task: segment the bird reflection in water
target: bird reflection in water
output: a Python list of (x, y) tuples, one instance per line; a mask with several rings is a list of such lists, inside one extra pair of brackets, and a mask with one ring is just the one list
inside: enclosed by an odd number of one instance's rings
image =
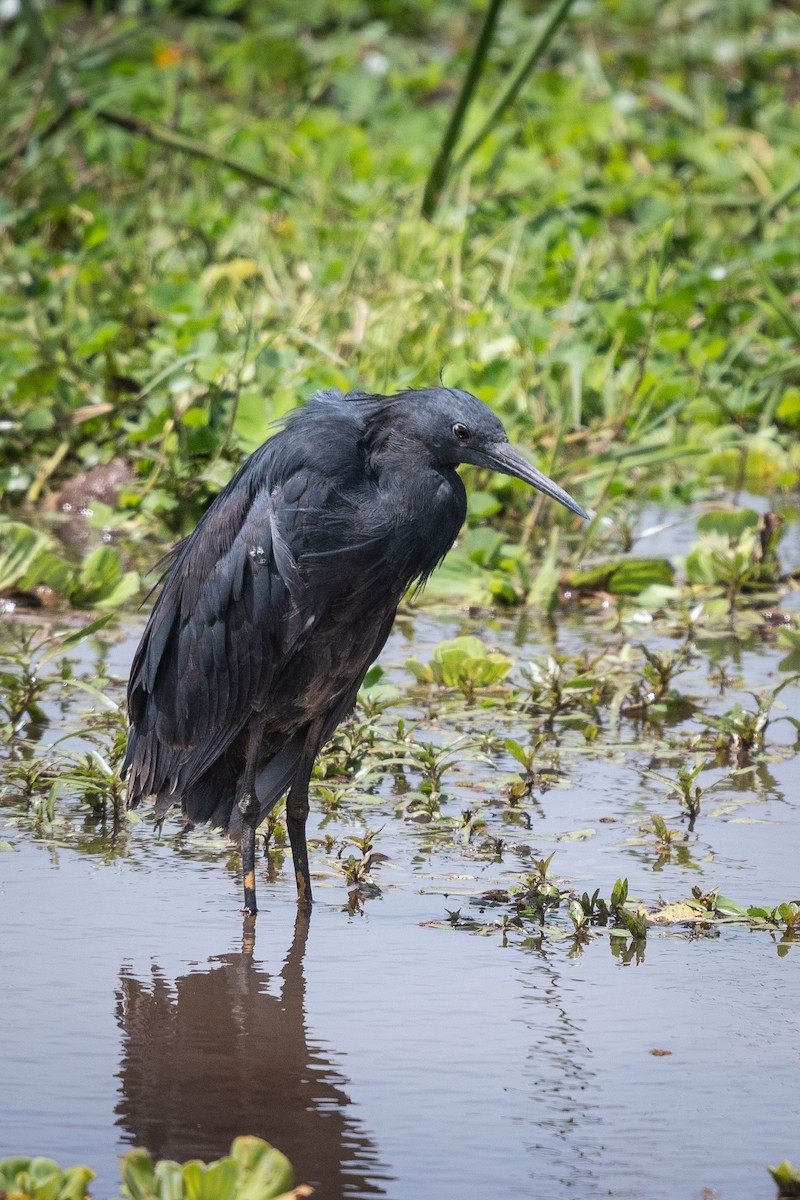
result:
[(294, 1166), (296, 1181), (313, 1184), (321, 1200), (386, 1195), (382, 1183), (392, 1178), (378, 1160), (376, 1147), (349, 1108), (345, 1079), (331, 1066), (321, 1046), (309, 1041), (305, 1018), (305, 982), (303, 964), (309, 916), (299, 912), (291, 945), (277, 983), (254, 961), (255, 929), (246, 920), (242, 949), (211, 960), (207, 969), (184, 974), (172, 985), (155, 966), (150, 980), (142, 981), (123, 965), (117, 997), (117, 1021), (123, 1036), (116, 1117), (125, 1139), (148, 1149), (154, 1158), (211, 1160), (229, 1152), (233, 1138), (244, 1133), (262, 1137), (286, 1154)]

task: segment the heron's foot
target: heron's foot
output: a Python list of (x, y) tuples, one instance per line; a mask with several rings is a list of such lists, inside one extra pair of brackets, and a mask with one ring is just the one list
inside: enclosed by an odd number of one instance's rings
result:
[(257, 907), (255, 887), (255, 874), (253, 869), (249, 870), (245, 869), (243, 878), (244, 888), (244, 906), (242, 910), (244, 916), (256, 917), (258, 911)]
[(313, 898), (310, 883), (310, 878), (300, 870), (296, 870), (296, 877), (298, 904), (298, 908), (304, 910), (310, 910), (313, 904)]

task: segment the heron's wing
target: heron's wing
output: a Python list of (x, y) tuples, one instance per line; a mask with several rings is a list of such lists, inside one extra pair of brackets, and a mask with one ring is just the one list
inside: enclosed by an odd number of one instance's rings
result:
[(151, 794), (176, 793), (198, 778), (232, 743), (268, 695), (272, 681), (303, 634), (305, 598), (294, 551), (287, 540), (282, 517), (285, 501), (282, 488), (262, 489), (237, 507), (222, 504), (208, 516), (181, 548), (155, 606), (133, 664), (128, 694), (132, 731), (126, 763), (131, 769), (129, 801)]

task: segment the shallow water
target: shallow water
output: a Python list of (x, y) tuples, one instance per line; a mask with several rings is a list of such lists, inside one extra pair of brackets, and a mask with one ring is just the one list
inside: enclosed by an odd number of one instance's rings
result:
[[(775, 1195), (764, 1164), (800, 1156), (797, 1116), (800, 1087), (800, 947), (763, 930), (727, 925), (692, 939), (684, 929), (650, 930), (644, 949), (601, 933), (582, 949), (562, 930), (527, 938), (489, 926), (491, 911), (476, 902), (484, 890), (512, 885), (535, 857), (556, 853), (553, 866), (574, 887), (609, 895), (615, 879), (627, 875), (631, 896), (650, 904), (712, 887), (744, 904), (796, 899), (799, 819), (792, 726), (770, 725), (770, 752), (756, 771), (735, 778), (725, 766), (704, 773), (704, 785), (716, 782), (682, 854), (663, 862), (639, 831), (653, 811), (686, 832), (676, 801), (643, 772), (658, 743), (623, 723), (598, 754), (567, 721), (560, 735), (563, 775), (559, 786), (535, 793), (521, 821), (498, 799), (501, 781), (514, 774), (514, 762), (499, 751), (495, 766), (464, 755), (446, 775), (445, 815), (481, 805), (488, 835), (503, 838), (501, 851), (398, 817), (396, 787), (385, 782), (325, 815), (314, 805), (312, 863), (317, 901), (309, 923), (297, 920), (290, 871), (260, 869), (257, 929), (243, 931), (235, 860), (212, 840), (166, 833), (159, 841), (144, 820), (124, 835), (124, 850), (114, 855), (74, 811), (65, 827), (38, 834), (18, 822), (19, 806), (6, 807), (11, 851), (0, 855), (0, 1155), (35, 1152), (97, 1168), (96, 1197), (118, 1194), (117, 1155), (140, 1143), (161, 1157), (213, 1159), (241, 1132), (257, 1133), (284, 1150), (321, 1200), (378, 1196), (399, 1200), (548, 1196), (557, 1188), (584, 1197), (748, 1199)], [(337, 847), (367, 824), (386, 859), (373, 873), (379, 890), (350, 911)], [(525, 740), (526, 718), (444, 707), (426, 719), (420, 734), (445, 743), (476, 724)], [(464, 621), (421, 616), (395, 632), (383, 658), (397, 664), (464, 629)], [(746, 639), (723, 650), (751, 688), (775, 685), (777, 651)], [(497, 621), (481, 632), (520, 662), (548, 653), (546, 632)], [(723, 653), (716, 642), (678, 682), (723, 711), (733, 700), (710, 695), (708, 656)], [(560, 628), (559, 648), (570, 651), (609, 635), (575, 617)], [(77, 710), (52, 707), (43, 742), (78, 726)], [(137, 630), (104, 649), (111, 671), (123, 675)], [(457, 909), (480, 924), (475, 933), (447, 926), (447, 912)], [(789, 713), (799, 717), (797, 690), (781, 695)], [(92, 648), (81, 648), (81, 670), (92, 671)]]

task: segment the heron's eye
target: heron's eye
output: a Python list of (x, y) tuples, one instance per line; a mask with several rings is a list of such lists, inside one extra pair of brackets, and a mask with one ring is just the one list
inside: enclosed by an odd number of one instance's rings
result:
[(469, 430), (463, 423), (457, 423), (453, 425), (453, 434), (460, 440), (464, 441), (469, 439), (471, 435)]

